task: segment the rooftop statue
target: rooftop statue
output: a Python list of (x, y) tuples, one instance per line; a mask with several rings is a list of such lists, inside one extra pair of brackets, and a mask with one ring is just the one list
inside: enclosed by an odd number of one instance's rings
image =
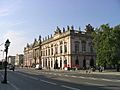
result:
[(70, 29), (70, 27), (68, 25), (67, 28), (68, 32)]
[(63, 32), (65, 32), (65, 28), (63, 26)]
[(86, 32), (93, 32), (94, 30), (94, 28), (89, 24), (85, 26), (87, 27), (85, 28)]
[(41, 41), (41, 35), (39, 35), (39, 41)]
[(72, 24), (71, 29), (72, 30), (74, 30), (74, 26)]
[(61, 31), (59, 27), (57, 25), (57, 28), (55, 32), (55, 34), (61, 33)]

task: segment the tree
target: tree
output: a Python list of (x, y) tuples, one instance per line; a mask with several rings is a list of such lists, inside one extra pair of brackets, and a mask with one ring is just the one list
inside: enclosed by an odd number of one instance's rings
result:
[(110, 24), (105, 24), (101, 25), (98, 29), (97, 27), (93, 34), (93, 40), (97, 55), (97, 63), (99, 66), (114, 65), (118, 65), (120, 61), (120, 25), (118, 25), (113, 28), (108, 25)]
[(118, 25), (114, 27), (113, 30), (113, 39), (114, 43), (113, 52), (113, 59), (114, 59), (113, 63), (117, 65), (117, 71), (119, 71), (120, 63), (120, 25)]

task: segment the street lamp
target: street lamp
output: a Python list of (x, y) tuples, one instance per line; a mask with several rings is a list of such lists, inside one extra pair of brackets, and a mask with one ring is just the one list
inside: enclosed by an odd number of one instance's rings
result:
[(4, 73), (4, 81), (3, 79), (2, 83), (7, 84), (7, 66), (8, 62), (7, 64), (7, 58), (8, 48), (10, 44), (10, 42), (8, 38), (5, 43), (5, 47), (6, 57), (4, 63), (5, 72)]

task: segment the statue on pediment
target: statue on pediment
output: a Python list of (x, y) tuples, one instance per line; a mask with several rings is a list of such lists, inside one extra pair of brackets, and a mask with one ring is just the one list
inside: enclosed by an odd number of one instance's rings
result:
[(33, 46), (37, 46), (38, 42), (36, 38), (34, 40)]
[(68, 25), (67, 28), (68, 32), (70, 29), (70, 27)]
[(61, 33), (61, 31), (59, 27), (57, 25), (57, 28), (55, 32), (55, 34), (57, 34)]
[(27, 48), (29, 48), (29, 44), (27, 42)]
[(39, 35), (39, 41), (41, 41), (41, 35)]
[(74, 30), (74, 26), (72, 24), (71, 29), (72, 30)]
[(52, 39), (52, 35), (51, 33), (51, 37)]
[(94, 28), (89, 24), (85, 26), (87, 27), (85, 28), (86, 32), (90, 33), (94, 31)]
[(49, 36), (48, 34), (48, 38), (49, 40)]
[(65, 32), (65, 28), (63, 26), (63, 32)]
[(81, 28), (79, 26), (79, 33), (81, 33)]
[(41, 35), (39, 35), (39, 44), (41, 44)]
[(37, 39), (35, 37), (34, 42), (37, 42)]

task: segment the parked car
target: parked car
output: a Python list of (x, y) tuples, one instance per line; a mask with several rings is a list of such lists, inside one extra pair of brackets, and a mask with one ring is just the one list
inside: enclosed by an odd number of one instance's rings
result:
[(13, 70), (14, 72), (15, 66), (13, 65), (9, 65), (9, 70)]
[(38, 64), (36, 64), (35, 69), (37, 70), (41, 70), (42, 68), (42, 66)]

